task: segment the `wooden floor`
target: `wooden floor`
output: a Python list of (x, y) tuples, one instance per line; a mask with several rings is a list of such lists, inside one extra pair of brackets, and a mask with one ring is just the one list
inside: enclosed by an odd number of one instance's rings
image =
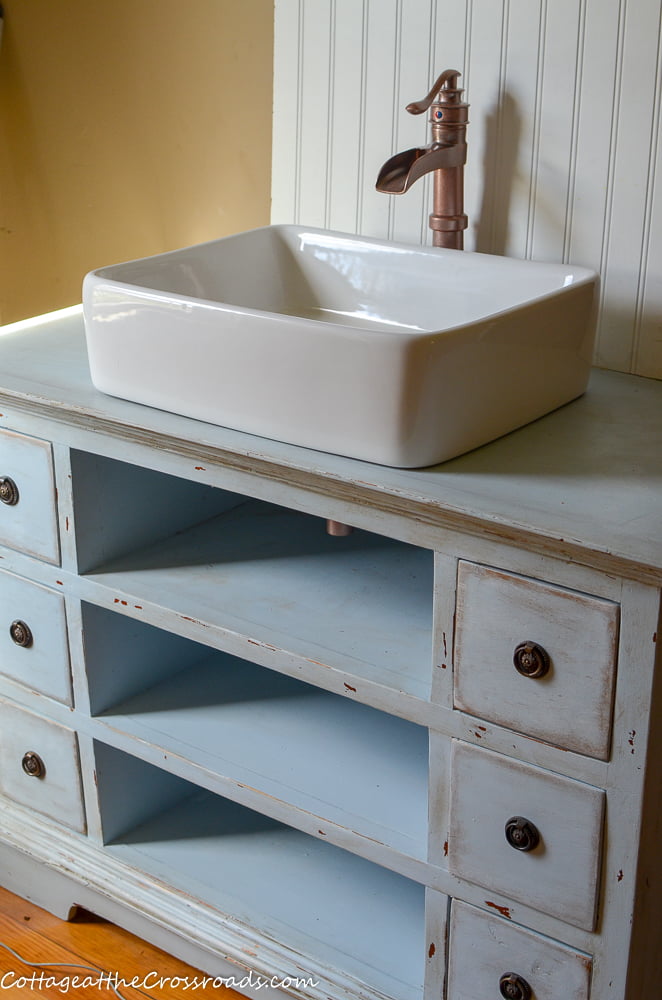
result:
[[(27, 1000), (33, 997), (76, 1000), (144, 1000), (149, 997), (165, 1000), (173, 998), (231, 1000), (240, 1000), (240, 995), (233, 990), (209, 985), (198, 988), (177, 981), (177, 977), (190, 983), (202, 974), (128, 933), (81, 909), (73, 921), (64, 921), (0, 888), (0, 998)], [(128, 982), (134, 981), (141, 987), (146, 977), (148, 984), (156, 982), (156, 972), (164, 985), (143, 988), (120, 985), (115, 993), (109, 985), (114, 974)], [(93, 985), (80, 985), (86, 977), (92, 977)], [(74, 976), (80, 977), (78, 986), (71, 983)], [(112, 977), (99, 977), (99, 969)], [(22, 961), (3, 947), (8, 946)]]

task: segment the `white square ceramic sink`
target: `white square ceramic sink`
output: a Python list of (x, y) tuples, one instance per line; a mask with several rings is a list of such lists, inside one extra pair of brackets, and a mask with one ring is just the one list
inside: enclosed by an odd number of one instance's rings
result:
[(189, 248), (103, 268), (86, 275), (82, 296), (92, 382), (103, 392), (209, 422), (303, 446), (392, 466), (413, 467), (435, 464), (482, 445), (579, 396), (586, 388), (593, 346), (596, 276), (590, 270), (460, 251), (417, 247), (293, 225), (266, 227)]

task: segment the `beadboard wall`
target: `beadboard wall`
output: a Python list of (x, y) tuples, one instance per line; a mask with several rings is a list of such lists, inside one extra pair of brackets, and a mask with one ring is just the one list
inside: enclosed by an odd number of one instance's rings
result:
[(602, 276), (602, 301), (595, 361), (599, 366), (662, 378), (662, 279), (661, 0), (275, 0), (275, 38), (272, 221), (310, 224), (411, 242), (429, 242), (426, 219), (431, 207), (427, 178), (399, 198), (373, 190), (379, 167), (392, 153), (428, 142), (426, 116), (411, 117), (404, 105), (425, 95), (437, 74), (447, 67), (459, 70), (471, 106), (465, 206), (470, 219), (465, 248), (544, 260), (562, 260), (594, 267)]

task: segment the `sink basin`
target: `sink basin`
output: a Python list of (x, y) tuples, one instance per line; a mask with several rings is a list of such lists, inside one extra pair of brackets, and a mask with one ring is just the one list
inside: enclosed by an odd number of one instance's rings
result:
[(94, 385), (105, 393), (253, 434), (395, 467), (429, 466), (468, 451), (545, 414), (583, 393), (588, 379), (594, 333), (596, 274), (586, 269), (460, 251), (418, 247), (294, 225), (270, 226), (157, 256), (101, 268), (85, 276), (83, 302), (90, 368)]

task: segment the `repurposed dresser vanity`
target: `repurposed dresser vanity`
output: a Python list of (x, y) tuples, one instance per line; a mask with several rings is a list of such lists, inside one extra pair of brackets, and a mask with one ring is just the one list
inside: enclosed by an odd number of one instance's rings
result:
[[(655, 672), (662, 578), (662, 383), (596, 371), (585, 397), (503, 439), (442, 466), (416, 471), (388, 469), (260, 439), (103, 396), (89, 383), (81, 314), (68, 312), (0, 337), (0, 882), (64, 917), (79, 904), (127, 927), (215, 976), (244, 978), (243, 991), (257, 995), (260, 976), (299, 997), (411, 1000), (637, 1000), (658, 995), (661, 960), (662, 696)], [(327, 535), (326, 518), (354, 526), (346, 538)]]

